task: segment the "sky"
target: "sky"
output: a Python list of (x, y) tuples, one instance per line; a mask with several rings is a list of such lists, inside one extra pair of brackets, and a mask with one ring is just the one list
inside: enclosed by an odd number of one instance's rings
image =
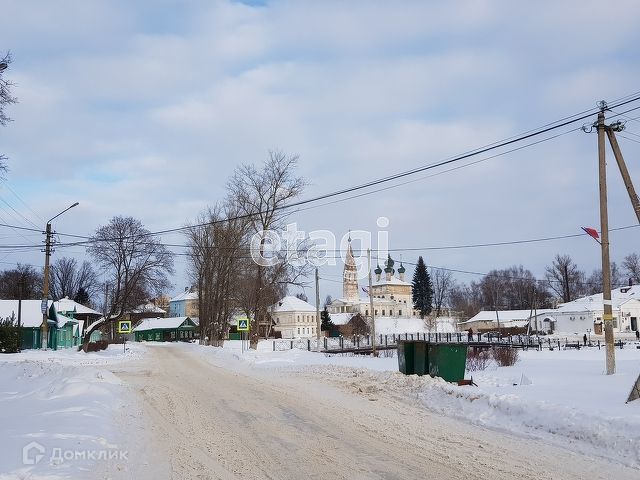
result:
[[(20, 101), (6, 110), (14, 121), (0, 130), (0, 150), (9, 157), (6, 178), (0, 184), (0, 222), (43, 229), (47, 219), (77, 200), (81, 204), (57, 219), (52, 227), (59, 232), (88, 235), (115, 215), (134, 216), (152, 231), (182, 226), (224, 197), (226, 182), (238, 164), (263, 162), (271, 149), (300, 156), (298, 173), (309, 181), (303, 199), (431, 163), (515, 135), (640, 90), (640, 2), (621, 0), (612, 7), (596, 1), (513, 2), (507, 1), (348, 1), (90, 1), (4, 0), (0, 51), (11, 51), (14, 61), (4, 75), (16, 84), (13, 91)], [(436, 170), (409, 178), (414, 182), (368, 195), (299, 212), (289, 217), (303, 230), (329, 229), (339, 238), (351, 230), (377, 231), (376, 219), (387, 216), (390, 248), (411, 250), (393, 253), (412, 263), (422, 253), (427, 264), (480, 273), (521, 263), (541, 279), (556, 253), (570, 254), (587, 272), (599, 267), (600, 247), (587, 237), (501, 247), (428, 250), (432, 247), (498, 242), (580, 233), (580, 226), (599, 227), (596, 135), (574, 130), (548, 142), (452, 171)], [(638, 224), (609, 149), (609, 212), (611, 228)], [(633, 179), (639, 179), (640, 120), (629, 120), (620, 143)], [(638, 248), (640, 229), (631, 228), (611, 234), (611, 258), (617, 262)], [(19, 251), (0, 249), (0, 268), (11, 268), (17, 262), (41, 265), (44, 255), (37, 249)], [(321, 268), (322, 295), (341, 295), (341, 265)], [(41, 233), (0, 228), (0, 245), (39, 243)], [(189, 285), (185, 257), (177, 257), (172, 294)], [(86, 257), (81, 247), (56, 249), (54, 256)], [(177, 234), (162, 237), (164, 242), (181, 243), (185, 239)], [(459, 273), (456, 279), (465, 283), (482, 277)]]

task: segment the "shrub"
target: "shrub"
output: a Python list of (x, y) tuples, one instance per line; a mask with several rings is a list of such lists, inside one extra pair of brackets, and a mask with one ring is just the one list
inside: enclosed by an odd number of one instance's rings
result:
[(496, 362), (498, 366), (511, 366), (515, 364), (518, 360), (518, 350), (511, 347), (498, 347), (491, 350), (492, 357)]
[(483, 349), (471, 347), (468, 351), (466, 366), (467, 371), (481, 371), (486, 369), (491, 359), (491, 355), (489, 351)]
[(107, 349), (108, 345), (108, 341), (104, 340), (99, 340), (95, 342), (90, 342), (87, 347), (87, 352), (95, 352)]
[(17, 326), (13, 316), (0, 321), (0, 353), (16, 353), (20, 351), (20, 330)]

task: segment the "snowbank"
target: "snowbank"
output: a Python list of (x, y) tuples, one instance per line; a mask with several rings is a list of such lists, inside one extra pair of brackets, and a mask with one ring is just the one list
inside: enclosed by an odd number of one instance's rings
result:
[(114, 418), (119, 409), (125, 408), (124, 388), (119, 379), (106, 369), (95, 367), (119, 363), (140, 356), (143, 350), (140, 346), (127, 344), (128, 351), (124, 354), (122, 345), (111, 346), (105, 351), (87, 354), (73, 350), (45, 351), (30, 351), (0, 356), (0, 424), (2, 428), (2, 447), (0, 451), (0, 479), (19, 478), (40, 479), (107, 477), (106, 472), (121, 470), (128, 459), (128, 453), (117, 444), (123, 435), (117, 429)]

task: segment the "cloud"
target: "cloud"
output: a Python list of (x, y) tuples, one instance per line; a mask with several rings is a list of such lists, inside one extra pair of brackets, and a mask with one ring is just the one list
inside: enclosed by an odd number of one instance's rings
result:
[[(185, 2), (178, 8), (170, 2), (85, 2), (25, 4), (14, 0), (5, 9), (12, 20), (2, 32), (4, 43), (16, 56), (11, 69), (20, 103), (10, 107), (15, 122), (1, 130), (3, 149), (10, 157), (9, 181), (44, 218), (59, 206), (79, 199), (81, 206), (58, 227), (85, 235), (117, 213), (138, 216), (151, 230), (180, 226), (223, 196), (226, 181), (238, 163), (262, 161), (270, 148), (300, 154), (300, 172), (312, 181), (307, 196), (323, 193), (426, 164), (504, 138), (592, 106), (601, 98), (616, 98), (637, 90), (638, 65), (634, 47), (639, 41), (637, 2), (625, 1), (616, 4), (616, 22), (605, 22), (602, 2), (553, 2), (532, 6), (514, 2), (268, 2), (256, 5), (238, 2)], [(595, 138), (578, 131), (553, 141), (493, 160), (345, 202), (299, 213), (295, 219), (305, 229), (328, 228), (340, 234), (351, 228), (374, 228), (377, 215), (390, 217), (392, 243), (407, 247), (495, 241), (572, 232), (584, 224), (598, 224)], [(570, 251), (589, 270), (599, 263), (590, 246), (571, 241), (507, 249), (429, 252), (434, 262), (479, 272), (520, 262), (540, 274), (557, 250)], [(615, 172), (610, 172), (611, 225), (634, 223), (634, 218)], [(614, 259), (635, 249), (635, 232), (616, 236)], [(638, 153), (637, 143), (622, 143), (630, 158)], [(186, 283), (183, 271), (175, 283)], [(634, 179), (640, 173), (630, 164)]]

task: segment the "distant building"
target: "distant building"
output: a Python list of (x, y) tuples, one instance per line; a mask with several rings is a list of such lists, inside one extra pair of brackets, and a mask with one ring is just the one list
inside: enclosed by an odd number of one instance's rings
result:
[(143, 319), (133, 330), (136, 341), (157, 341), (162, 342), (185, 341), (189, 341), (197, 336), (197, 328), (194, 322), (188, 317), (171, 317), (169, 318), (151, 318)]
[(185, 288), (185, 291), (170, 299), (169, 304), (169, 310), (168, 315), (171, 317), (182, 317), (186, 316), (191, 317), (199, 317), (198, 294), (194, 287), (189, 288)]
[[(405, 268), (401, 262), (397, 272), (399, 276), (395, 276), (394, 261), (389, 254), (385, 262), (384, 277), (382, 276), (383, 271), (379, 265), (374, 271), (376, 278), (372, 285), (373, 307), (376, 318), (386, 317), (407, 318), (419, 316), (419, 312), (414, 307), (412, 299), (412, 284), (405, 280)], [(359, 313), (365, 317), (371, 317), (371, 309), (368, 288), (361, 291), (368, 296), (360, 297), (360, 291), (357, 275), (357, 268), (351, 245), (350, 237), (343, 272), (343, 297), (334, 300), (327, 307), (330, 314), (354, 314)]]
[(294, 296), (287, 296), (269, 308), (269, 312), (272, 318), (274, 325), (274, 331), (279, 332), (283, 338), (307, 338), (316, 336), (317, 323), (316, 316), (316, 307)]
[[(537, 330), (549, 333), (561, 332), (574, 333), (581, 333), (590, 330), (599, 335), (603, 330), (603, 294), (599, 293), (581, 298), (559, 305), (557, 309), (536, 315), (531, 322)], [(615, 333), (636, 332), (640, 326), (640, 285), (634, 285), (616, 288), (611, 291), (613, 320), (613, 327)]]

